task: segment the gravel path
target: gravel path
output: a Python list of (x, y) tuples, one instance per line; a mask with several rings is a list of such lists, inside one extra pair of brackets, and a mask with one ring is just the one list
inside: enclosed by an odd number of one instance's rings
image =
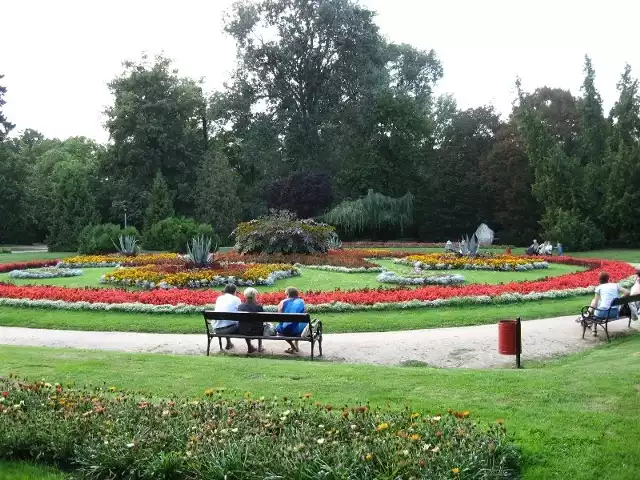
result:
[[(395, 365), (407, 362), (420, 362), (437, 367), (486, 368), (515, 365), (514, 357), (500, 355), (497, 351), (497, 324), (477, 326), (378, 333), (327, 334), (323, 337), (324, 359), (351, 363)], [(0, 327), (0, 344), (11, 345), (61, 347), (137, 352), (165, 353), (193, 355), (204, 353), (206, 346), (205, 335), (156, 334), (142, 333), (68, 331), (9, 327)], [(523, 363), (532, 359), (543, 359), (579, 351), (595, 346), (605, 341), (604, 331), (597, 337), (592, 337), (588, 330), (585, 340), (581, 338), (581, 327), (574, 322), (575, 316), (526, 321), (522, 323), (523, 353)], [(285, 342), (268, 341), (264, 344), (267, 354), (284, 355)], [(628, 332), (626, 319), (610, 323), (609, 330), (614, 335), (619, 332)], [(246, 354), (244, 341), (235, 339), (235, 348), (231, 353)], [(309, 343), (301, 342), (302, 356), (309, 355)], [(214, 354), (218, 353), (217, 339), (213, 339), (212, 350)], [(640, 331), (640, 322), (632, 322), (632, 330)]]

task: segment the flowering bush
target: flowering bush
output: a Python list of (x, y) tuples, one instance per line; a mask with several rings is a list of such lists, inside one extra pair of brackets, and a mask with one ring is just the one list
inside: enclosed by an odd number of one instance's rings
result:
[(79, 269), (65, 269), (54, 267), (46, 267), (48, 268), (20, 270), (14, 270), (9, 273), (9, 277), (17, 279), (37, 279), (60, 278), (80, 276), (83, 275), (83, 271)]
[(0, 247), (0, 254), (10, 254), (12, 249), (4, 247)]
[(548, 268), (548, 262), (541, 262), (535, 259), (523, 256), (503, 255), (472, 257), (460, 256), (453, 254), (434, 254), (428, 254), (410, 255), (403, 259), (395, 260), (395, 263), (409, 264), (414, 265), (417, 269), (430, 270), (462, 269), (475, 270), (514, 271), (524, 271), (534, 269), (541, 269)]
[(236, 249), (242, 253), (304, 253), (327, 252), (329, 241), (335, 229), (331, 226), (323, 223), (319, 223), (311, 219), (297, 219), (295, 215), (286, 211), (280, 211), (261, 218), (239, 224), (233, 233), (236, 239)]
[(33, 268), (38, 268), (55, 266), (59, 261), (57, 260), (35, 260), (37, 261), (22, 262), (8, 263), (4, 264), (0, 264), (0, 273), (10, 272), (14, 270), (21, 270)]
[(154, 265), (162, 264), (175, 265), (185, 264), (185, 260), (181, 255), (174, 253), (159, 253), (157, 254), (142, 254), (134, 257), (117, 254), (109, 255), (80, 255), (64, 259), (64, 261), (58, 263), (58, 267), (63, 268), (101, 268), (123, 266), (131, 266)]
[(501, 419), (482, 428), (472, 421), (468, 411), (430, 414), (408, 410), (373, 409), (363, 405), (339, 408), (314, 402), (307, 392), (299, 400), (254, 398), (247, 394), (244, 399), (226, 398), (220, 390), (208, 389), (198, 398), (155, 399), (144, 398), (110, 387), (76, 391), (43, 382), (25, 383), (8, 379), (0, 382), (0, 458), (28, 460), (72, 466), (80, 476), (97, 480), (117, 478), (155, 479), (160, 478), (236, 478), (240, 479), (283, 478), (355, 478), (359, 479), (402, 478), (517, 478), (520, 471), (520, 456)]
[(464, 283), (465, 280), (463, 276), (458, 274), (449, 275), (445, 274), (441, 275), (432, 275), (422, 276), (418, 275), (402, 276), (395, 272), (391, 271), (385, 271), (377, 276), (377, 281), (381, 283), (387, 283), (405, 285), (458, 285)]
[(194, 288), (214, 287), (229, 283), (233, 283), (244, 286), (263, 285), (272, 285), (277, 280), (299, 275), (299, 270), (291, 265), (283, 264), (229, 264), (225, 267), (220, 266), (216, 268), (196, 269), (179, 268), (167, 269), (157, 265), (151, 265), (134, 268), (120, 268), (102, 276), (101, 282), (144, 288), (162, 288), (166, 289), (179, 287)]

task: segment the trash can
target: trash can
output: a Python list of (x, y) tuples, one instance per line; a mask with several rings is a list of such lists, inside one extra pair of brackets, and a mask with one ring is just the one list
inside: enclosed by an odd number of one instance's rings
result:
[(518, 348), (519, 344), (517, 337), (517, 320), (500, 320), (498, 326), (498, 350), (500, 354), (507, 355), (516, 355), (521, 353)]

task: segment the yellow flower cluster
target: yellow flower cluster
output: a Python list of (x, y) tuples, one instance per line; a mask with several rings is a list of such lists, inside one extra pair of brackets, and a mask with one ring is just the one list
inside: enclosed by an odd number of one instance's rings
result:
[(142, 254), (134, 256), (126, 256), (118, 254), (108, 255), (80, 255), (71, 257), (64, 259), (64, 264), (77, 265), (90, 265), (108, 263), (106, 264), (118, 263), (122, 265), (138, 266), (143, 265), (175, 263), (179, 263), (182, 259), (181, 255), (174, 253), (154, 253), (152, 254)]
[(151, 283), (157, 285), (162, 283), (172, 287), (199, 287), (214, 286), (226, 283), (225, 278), (233, 277), (243, 282), (264, 283), (269, 275), (277, 271), (289, 271), (297, 275), (297, 270), (292, 265), (282, 264), (267, 264), (239, 265), (230, 264), (226, 267), (214, 269), (187, 269), (175, 272), (165, 271), (161, 268), (151, 265), (134, 268), (120, 268), (103, 276), (104, 283), (115, 283), (129, 285), (147, 286)]
[(458, 256), (454, 254), (433, 253), (431, 254), (419, 254), (407, 256), (406, 260), (412, 263), (419, 262), (429, 265), (445, 265), (449, 268), (456, 269), (463, 269), (468, 265), (499, 269), (506, 265), (513, 269), (518, 266), (531, 264), (532, 260), (527, 258), (510, 255), (499, 255), (488, 257), (470, 257)]

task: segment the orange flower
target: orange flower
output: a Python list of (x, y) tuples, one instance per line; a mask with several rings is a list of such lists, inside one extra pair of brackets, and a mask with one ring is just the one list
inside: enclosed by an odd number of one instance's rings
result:
[(458, 474), (460, 470), (459, 469), (458, 467), (454, 467), (456, 468), (452, 468), (452, 473), (454, 474)]

